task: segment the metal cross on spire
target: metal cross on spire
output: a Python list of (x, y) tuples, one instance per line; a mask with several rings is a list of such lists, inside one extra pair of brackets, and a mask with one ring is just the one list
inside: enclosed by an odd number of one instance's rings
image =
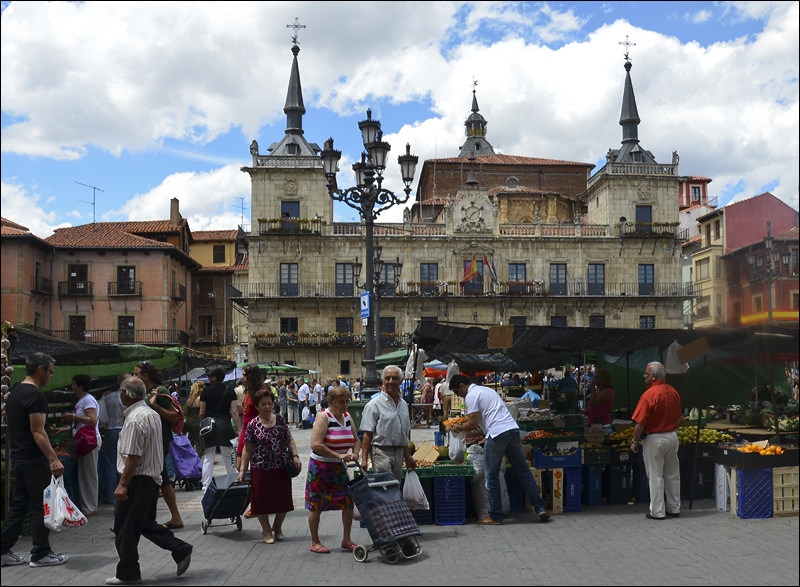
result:
[(298, 45), (297, 37), (297, 33), (299, 29), (306, 28), (306, 25), (301, 25), (299, 22), (299, 17), (295, 17), (295, 20), (293, 24), (287, 24), (286, 27), (295, 29), (294, 34), (292, 37), (292, 41), (294, 45)]
[(632, 43), (628, 40), (629, 38), (627, 34), (624, 42), (619, 42), (619, 45), (624, 45), (626, 48), (626, 52), (625, 50), (624, 57), (626, 62), (630, 62), (629, 53), (628, 47), (632, 46), (636, 46), (636, 43)]
[(472, 83), (473, 87), (473, 91), (478, 84), (478, 80), (474, 78), (474, 76), (473, 77), (473, 81)]

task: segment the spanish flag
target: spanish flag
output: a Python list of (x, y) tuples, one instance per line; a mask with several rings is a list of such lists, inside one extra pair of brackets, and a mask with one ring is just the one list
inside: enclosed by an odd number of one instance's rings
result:
[(477, 265), (476, 256), (473, 256), (472, 261), (467, 265), (465, 265), (465, 269), (464, 276), (461, 282), (462, 284), (472, 280), (480, 276), (479, 270)]

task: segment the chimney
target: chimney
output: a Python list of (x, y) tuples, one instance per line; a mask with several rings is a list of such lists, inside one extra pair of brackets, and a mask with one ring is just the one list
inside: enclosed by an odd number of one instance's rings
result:
[(181, 215), (179, 211), (179, 202), (178, 198), (171, 198), (170, 215), (170, 225), (176, 226), (180, 225), (182, 219)]

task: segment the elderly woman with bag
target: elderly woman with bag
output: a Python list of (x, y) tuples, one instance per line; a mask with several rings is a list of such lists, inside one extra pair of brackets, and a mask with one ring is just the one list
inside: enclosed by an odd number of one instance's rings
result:
[(91, 427), (96, 440), (96, 446), (87, 454), (76, 454), (78, 462), (78, 489), (83, 513), (87, 516), (93, 516), (97, 514), (99, 494), (98, 489), (99, 482), (97, 465), (100, 448), (102, 444), (98, 423), (99, 409), (98, 401), (89, 392), (89, 385), (92, 378), (87, 374), (77, 374), (72, 377), (72, 391), (78, 399), (76, 403), (74, 413), (65, 412), (64, 417), (72, 422), (72, 434), (74, 438), (82, 428)]
[(309, 462), (305, 492), (305, 506), (308, 511), (308, 523), (312, 542), (310, 551), (316, 553), (330, 553), (329, 549), (323, 545), (319, 537), (319, 524), (322, 511), (340, 510), (343, 530), (341, 548), (348, 551), (354, 551), (355, 547), (350, 535), (353, 518), (353, 500), (348, 494), (348, 482), (347, 463), (358, 461), (360, 445), (356, 429), (347, 410), (351, 395), (349, 390), (344, 386), (336, 385), (328, 393), (329, 407), (317, 415), (312, 431), (310, 446), (312, 451)]
[[(271, 544), (283, 540), (282, 525), (287, 513), (294, 510), (291, 478), (285, 469), (281, 458), (284, 446), (287, 445), (296, 468), (301, 466), (295, 442), (291, 435), (290, 428), (282, 417), (274, 412), (275, 398), (270, 389), (260, 389), (254, 393), (252, 399), (258, 411), (258, 415), (249, 422), (244, 432), (244, 446), (238, 476), (240, 482), (244, 481), (249, 467), (251, 486), (251, 511), (261, 524), (264, 543)], [(270, 525), (269, 514), (274, 514), (274, 523)]]

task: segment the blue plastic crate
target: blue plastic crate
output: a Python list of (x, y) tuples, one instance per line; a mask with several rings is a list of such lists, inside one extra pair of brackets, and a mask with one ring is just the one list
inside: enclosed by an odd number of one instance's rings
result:
[(773, 468), (749, 470), (737, 469), (737, 516), (744, 519), (753, 518), (769, 518), (773, 516)]
[(578, 467), (570, 467), (564, 469), (564, 483), (563, 512), (581, 512), (581, 466)]
[(603, 498), (603, 475), (604, 465), (584, 465), (582, 469), (582, 502), (590, 506), (603, 505), (607, 503)]
[(540, 469), (548, 469), (574, 467), (581, 467), (581, 450), (578, 448), (567, 454), (546, 454), (541, 450), (533, 448), (532, 453), (532, 463), (535, 468)]
[(434, 519), (436, 525), (464, 525), (466, 520), (466, 477), (434, 477)]

